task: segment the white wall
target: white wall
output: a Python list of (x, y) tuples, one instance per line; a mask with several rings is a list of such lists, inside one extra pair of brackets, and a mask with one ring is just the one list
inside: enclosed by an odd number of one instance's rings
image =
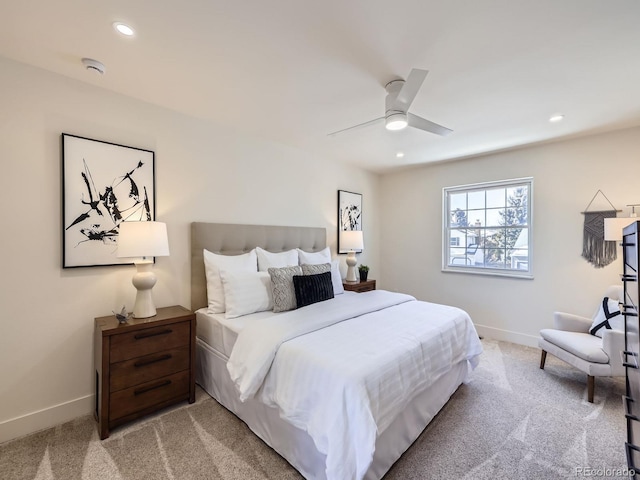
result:
[(328, 242), (335, 253), (338, 188), (363, 193), (367, 250), (358, 259), (371, 265), (374, 273), (379, 263), (377, 203), (378, 177), (362, 170), (333, 163), (296, 149), (257, 139), (197, 119), (191, 118), (0, 57), (0, 160), (3, 164), (0, 179), (1, 250), (3, 254), (0, 290), (0, 442), (90, 412), (93, 404), (93, 318), (109, 314), (124, 303), (131, 308), (136, 292), (130, 283), (134, 266), (61, 269), (61, 175), (60, 136), (61, 132), (152, 150), (156, 152), (156, 218), (168, 224), (171, 256), (158, 258), (155, 269), (159, 279), (154, 291), (157, 307), (178, 304), (189, 306), (189, 223), (195, 221), (327, 227)]
[[(381, 178), (379, 203), (382, 247), (380, 288), (409, 292), (421, 299), (458, 306), (468, 311), (482, 335), (536, 346), (539, 329), (552, 326), (552, 311), (561, 310), (589, 316), (595, 311), (607, 286), (619, 282), (621, 259), (602, 269), (596, 269), (582, 258), (583, 211), (598, 189), (602, 190), (615, 206), (624, 210), (620, 215), (629, 216), (627, 204), (640, 203), (640, 128), (542, 145), (465, 160), (427, 166), (385, 175)], [(528, 176), (534, 177), (533, 222), (534, 280), (442, 272), (442, 187)], [(592, 207), (603, 209), (608, 204), (599, 196)]]

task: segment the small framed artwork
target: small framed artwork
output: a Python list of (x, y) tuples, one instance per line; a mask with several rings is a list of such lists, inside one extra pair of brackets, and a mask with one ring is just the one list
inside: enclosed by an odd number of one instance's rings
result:
[[(340, 244), (340, 232), (352, 230), (361, 231), (362, 229), (362, 194), (340, 190), (338, 190), (338, 253), (348, 253), (347, 249), (341, 249)], [(355, 252), (360, 253), (361, 249)]]
[(124, 221), (153, 221), (155, 217), (155, 152), (62, 133), (63, 254), (63, 268), (132, 264), (131, 260), (116, 258), (117, 240), (120, 223)]

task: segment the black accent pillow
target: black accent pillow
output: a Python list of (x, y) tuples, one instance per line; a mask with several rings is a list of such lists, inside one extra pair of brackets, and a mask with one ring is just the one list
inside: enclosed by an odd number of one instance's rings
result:
[(309, 275), (294, 275), (293, 280), (297, 305), (298, 308), (315, 303), (327, 300), (334, 298), (334, 291), (331, 276), (331, 272)]

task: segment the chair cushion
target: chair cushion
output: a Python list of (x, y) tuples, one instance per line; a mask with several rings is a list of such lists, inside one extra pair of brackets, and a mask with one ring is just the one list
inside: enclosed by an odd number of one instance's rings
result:
[(570, 332), (552, 329), (542, 329), (540, 334), (545, 340), (574, 355), (588, 362), (605, 364), (609, 364), (609, 358), (602, 348), (602, 339), (587, 333)]

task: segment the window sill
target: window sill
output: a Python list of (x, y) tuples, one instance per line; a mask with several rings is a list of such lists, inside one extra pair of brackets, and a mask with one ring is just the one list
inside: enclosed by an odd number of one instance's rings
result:
[(507, 271), (491, 269), (468, 268), (462, 267), (444, 267), (440, 270), (444, 273), (458, 273), (478, 275), (491, 276), (505, 277), (518, 279), (533, 280), (535, 276), (530, 272), (517, 273), (514, 271)]

